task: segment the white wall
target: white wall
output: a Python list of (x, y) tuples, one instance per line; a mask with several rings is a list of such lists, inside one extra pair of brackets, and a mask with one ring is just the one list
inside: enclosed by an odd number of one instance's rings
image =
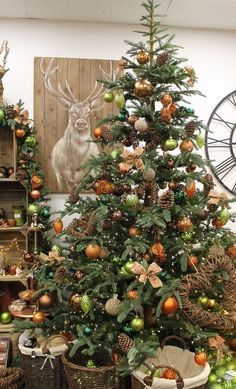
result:
[[(125, 39), (135, 41), (140, 40), (140, 36), (132, 32), (137, 26), (118, 24), (55, 22), (36, 20), (14, 20), (0, 19), (0, 38), (9, 40), (10, 52), (8, 62), (10, 70), (4, 78), (5, 96), (8, 103), (16, 103), (21, 97), (33, 117), (33, 61), (35, 56), (51, 56), (60, 57), (83, 58), (118, 59), (125, 53), (127, 46), (124, 42)], [(189, 59), (189, 64), (195, 68), (199, 79), (197, 86), (207, 97), (193, 97), (192, 105), (200, 119), (207, 121), (211, 112), (218, 102), (228, 93), (236, 89), (236, 78), (235, 73), (236, 53), (235, 49), (236, 32), (172, 28), (169, 31), (176, 34), (175, 43), (185, 47), (180, 53)], [(65, 195), (52, 195), (52, 210), (63, 210)], [(231, 227), (236, 231), (236, 226)]]

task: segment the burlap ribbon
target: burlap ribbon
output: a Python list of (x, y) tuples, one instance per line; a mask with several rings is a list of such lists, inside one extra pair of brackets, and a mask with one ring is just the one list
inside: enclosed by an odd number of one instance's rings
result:
[(131, 151), (125, 150), (121, 155), (121, 156), (125, 161), (120, 164), (123, 169), (124, 167), (124, 170), (128, 171), (134, 166), (135, 166), (137, 170), (144, 170), (144, 164), (141, 158), (140, 158), (143, 153), (144, 153), (144, 149), (141, 147), (137, 147), (134, 152), (129, 152)]
[(138, 262), (134, 262), (134, 263), (131, 269), (132, 273), (133, 273), (140, 276), (138, 278), (139, 282), (146, 283), (147, 279), (150, 282), (153, 288), (158, 288), (162, 286), (162, 281), (156, 276), (163, 270), (154, 262), (150, 264), (147, 270), (140, 264)]
[(208, 200), (208, 204), (211, 204), (216, 205), (221, 201), (226, 201), (227, 199), (227, 197), (225, 193), (223, 192), (219, 192), (212, 190), (210, 190), (208, 194), (208, 196), (210, 199)]
[(61, 256), (59, 256), (57, 252), (52, 251), (47, 255), (41, 252), (40, 254), (40, 258), (44, 260), (46, 262), (56, 262), (60, 264), (65, 260), (65, 257)]
[(20, 124), (25, 125), (29, 124), (33, 121), (30, 119), (29, 118), (29, 114), (28, 110), (23, 110), (20, 114), (20, 107), (17, 105), (14, 106), (14, 111), (16, 112), (17, 116), (15, 117), (15, 121)]
[(208, 343), (210, 348), (216, 348), (217, 352), (217, 364), (219, 360), (223, 358), (223, 346), (225, 342), (225, 340), (221, 337), (218, 335), (214, 338), (210, 338), (208, 339)]

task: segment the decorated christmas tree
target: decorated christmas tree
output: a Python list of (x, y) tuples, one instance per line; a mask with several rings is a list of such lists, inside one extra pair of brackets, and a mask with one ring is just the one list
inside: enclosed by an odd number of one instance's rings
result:
[[(86, 164), (78, 168), (89, 171), (86, 177), (71, 194), (61, 217), (74, 214), (74, 219), (62, 233), (62, 252), (54, 253), (42, 257), (42, 262), (37, 271), (40, 288), (36, 295), (39, 302), (39, 310), (30, 326), (41, 326), (47, 333), (60, 332), (73, 334), (74, 340), (72, 354), (80, 348), (90, 364), (97, 364), (92, 355), (102, 349), (121, 372), (130, 372), (148, 357), (155, 355), (157, 348), (167, 336), (174, 335), (184, 340), (190, 350), (196, 353), (195, 363), (204, 364), (207, 358), (214, 362), (222, 352), (227, 352), (226, 341), (234, 338), (234, 308), (236, 293), (236, 275), (234, 261), (236, 253), (235, 236), (225, 226), (230, 218), (230, 200), (215, 188), (212, 177), (207, 171), (199, 150), (204, 144), (204, 126), (189, 103), (190, 97), (201, 93), (193, 87), (197, 79), (194, 69), (186, 64), (186, 59), (178, 56), (179, 48), (173, 42), (173, 38), (160, 25), (156, 18), (156, 7), (152, 0), (147, 0), (143, 5), (146, 14), (141, 19), (141, 30), (137, 32), (144, 40), (136, 43), (128, 42), (129, 49), (120, 62), (117, 80), (103, 81), (105, 90), (104, 99), (108, 104), (114, 100), (120, 111), (103, 119), (94, 130), (95, 139), (102, 147), (109, 146), (114, 149), (109, 153), (101, 152), (98, 156), (90, 158)], [(57, 220), (54, 227), (58, 234), (63, 230), (62, 220)], [(92, 190), (96, 195), (86, 197), (82, 192)], [(45, 310), (51, 314), (47, 319), (44, 314)], [(47, 296), (48, 304), (41, 303)]]

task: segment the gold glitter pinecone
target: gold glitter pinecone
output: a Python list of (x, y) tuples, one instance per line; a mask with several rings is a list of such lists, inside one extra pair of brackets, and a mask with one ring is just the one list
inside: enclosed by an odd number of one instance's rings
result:
[(130, 349), (134, 346), (134, 343), (132, 339), (124, 333), (121, 333), (118, 337), (118, 341), (120, 348), (123, 353), (128, 353)]
[(157, 55), (156, 62), (158, 66), (161, 66), (167, 63), (169, 59), (169, 55), (168, 52), (165, 51)]
[(161, 208), (170, 209), (174, 204), (174, 195), (173, 191), (169, 190), (166, 191), (166, 192), (161, 195), (160, 196), (158, 200), (158, 206)]

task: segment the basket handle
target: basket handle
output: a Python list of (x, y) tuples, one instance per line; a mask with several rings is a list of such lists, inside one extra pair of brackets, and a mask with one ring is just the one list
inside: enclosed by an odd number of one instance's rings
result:
[(153, 383), (153, 375), (157, 370), (161, 368), (165, 368), (173, 370), (176, 374), (177, 375), (176, 382), (177, 389), (181, 389), (184, 387), (184, 383), (183, 379), (178, 370), (171, 366), (163, 364), (162, 364), (155, 366), (152, 370), (152, 375), (150, 376), (145, 376), (143, 380), (145, 384), (151, 387)]
[(185, 341), (181, 338), (175, 335), (170, 335), (172, 336), (167, 336), (163, 341), (160, 346), (160, 347), (162, 350), (168, 341), (173, 339), (178, 340), (181, 344), (184, 351), (186, 349), (186, 345)]
[(50, 336), (46, 341), (42, 349), (42, 353), (45, 354), (49, 354), (50, 352), (48, 347), (50, 343), (53, 339), (55, 339), (59, 337), (63, 338), (63, 341), (64, 339), (66, 345), (68, 346), (69, 344), (67, 340), (63, 335), (59, 334)]

